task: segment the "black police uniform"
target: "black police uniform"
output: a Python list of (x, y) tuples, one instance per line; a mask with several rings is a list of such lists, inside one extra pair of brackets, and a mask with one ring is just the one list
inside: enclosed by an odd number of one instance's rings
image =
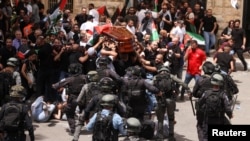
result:
[(22, 103), (16, 101), (12, 101), (8, 103), (3, 105), (0, 112), (0, 120), (2, 121), (6, 107), (10, 104), (21, 104), (22, 106), (22, 111), (20, 116), (21, 123), (18, 131), (5, 131), (1, 126), (0, 132), (5, 133), (8, 135), (3, 139), (6, 141), (26, 141), (25, 129), (26, 130), (28, 130), (30, 138), (30, 141), (34, 141), (35, 139), (34, 135), (34, 131), (32, 123), (32, 120), (30, 114), (28, 112), (28, 106)]
[[(77, 105), (77, 104), (76, 100), (81, 90), (72, 92), (72, 90), (67, 88), (68, 89), (67, 92), (68, 96), (67, 103), (65, 110), (65, 111), (67, 118), (68, 123), (70, 127), (70, 131), (72, 135), (73, 134), (75, 130), (75, 112)], [(87, 76), (85, 75), (80, 74), (76, 74), (74, 75), (62, 80), (59, 82), (52, 85), (53, 88), (57, 89), (61, 87), (67, 87), (72, 84), (77, 82), (74, 81), (77, 79), (82, 79), (83, 83), (82, 85), (86, 84), (87, 82)]]

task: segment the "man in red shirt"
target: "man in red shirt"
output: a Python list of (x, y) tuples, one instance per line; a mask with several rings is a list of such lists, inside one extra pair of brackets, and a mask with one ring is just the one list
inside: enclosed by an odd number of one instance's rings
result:
[[(187, 50), (184, 57), (184, 61), (187, 61), (187, 69), (185, 78), (184, 82), (185, 84), (186, 82), (187, 86), (192, 79), (193, 78), (197, 81), (201, 74), (202, 66), (203, 63), (206, 59), (206, 55), (204, 51), (202, 49), (198, 48), (198, 44), (196, 40), (192, 40), (190, 45)], [(181, 95), (180, 99), (183, 100), (184, 100), (184, 96), (185, 90), (183, 87), (181, 90)]]

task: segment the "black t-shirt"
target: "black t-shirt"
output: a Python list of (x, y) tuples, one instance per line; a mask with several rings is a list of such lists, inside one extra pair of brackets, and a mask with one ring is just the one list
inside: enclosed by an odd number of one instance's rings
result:
[(96, 70), (96, 62), (97, 56), (95, 55), (91, 56), (89, 56), (89, 57), (86, 61), (85, 63), (84, 61), (83, 67), (84, 65), (83, 69), (83, 73), (86, 74), (90, 71)]
[[(173, 54), (172, 56), (173, 56), (171, 61), (172, 61), (170, 66), (171, 68), (171, 70), (172, 74), (176, 74), (177, 70), (181, 67), (181, 61), (182, 57), (178, 58), (174, 56), (176, 55)], [(179, 46), (170, 46), (168, 49), (168, 51), (170, 50), (174, 51), (172, 52), (174, 53), (181, 54), (181, 50)]]
[(83, 54), (79, 51), (74, 51), (70, 53), (69, 58), (69, 64), (77, 63), (81, 63), (79, 61), (79, 59), (82, 55)]
[(194, 11), (195, 19), (194, 18), (194, 23), (197, 29), (199, 29), (200, 24), (202, 19), (203, 19), (204, 15), (204, 11), (202, 10), (198, 12)]
[(145, 55), (145, 59), (149, 61), (154, 61), (158, 52), (156, 51), (150, 51), (147, 49), (144, 50)]
[(228, 72), (230, 68), (230, 62), (233, 61), (233, 56), (225, 52), (221, 52), (217, 54), (217, 64), (220, 66), (221, 70), (222, 70), (228, 73)]
[(245, 36), (245, 31), (241, 28), (235, 28), (231, 31), (233, 32), (231, 33), (234, 40), (234, 43), (233, 48), (241, 48), (241, 47), (243, 44), (243, 39)]
[(6, 67), (7, 61), (10, 57), (15, 57), (16, 53), (16, 51), (15, 47), (12, 46), (10, 50), (9, 51), (6, 47), (0, 48), (0, 61), (3, 66)]
[(210, 17), (206, 16), (205, 16), (202, 21), (204, 22), (203, 27), (204, 27), (204, 31), (209, 32), (211, 32), (212, 31), (214, 27), (214, 23), (217, 22), (216, 18), (213, 16)]
[(70, 52), (63, 52), (60, 58), (60, 70), (63, 71), (67, 72), (68, 70), (69, 62), (69, 58)]
[[(164, 29), (169, 33), (173, 27), (173, 24), (169, 24), (165, 22), (164, 21), (164, 25), (163, 29)], [(170, 16), (168, 14), (167, 16), (166, 14), (165, 19), (169, 21), (170, 20)], [(173, 18), (173, 17), (172, 16), (172, 18)]]
[(88, 15), (86, 14), (87, 15), (79, 14), (77, 15), (76, 15), (75, 19), (77, 22), (79, 27), (80, 27), (82, 23), (86, 22), (87, 20)]
[(40, 63), (39, 68), (43, 70), (49, 69), (52, 69), (53, 67), (53, 62), (54, 62), (52, 54), (53, 50), (51, 45), (47, 43), (45, 43), (45, 44), (39, 47), (40, 48), (38, 52), (39, 63), (39, 65)]
[(0, 28), (3, 32), (5, 35), (6, 29), (7, 31), (5, 21), (7, 20), (4, 15), (0, 20)]

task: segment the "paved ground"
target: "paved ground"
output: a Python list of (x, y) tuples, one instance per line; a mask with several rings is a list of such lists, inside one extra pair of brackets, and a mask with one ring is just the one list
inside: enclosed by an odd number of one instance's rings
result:
[[(232, 124), (250, 124), (250, 113), (249, 109), (250, 103), (250, 97), (248, 96), (249, 92), (250, 76), (250, 72), (246, 71), (240, 71), (244, 69), (242, 69), (241, 64), (237, 58), (237, 67), (238, 71), (232, 74), (233, 78), (237, 83), (240, 91), (238, 95), (237, 103), (235, 107), (234, 113), (234, 117), (231, 121)], [(196, 127), (196, 120), (191, 108), (190, 101), (186, 98), (185, 102), (177, 102), (177, 108), (180, 110), (176, 114), (176, 118), (177, 124), (175, 125), (175, 129), (176, 133), (175, 134), (177, 141), (197, 141)], [(54, 120), (47, 123), (34, 123), (35, 128), (36, 128), (35, 132), (35, 136), (37, 141), (68, 141), (72, 140), (72, 136), (69, 136), (66, 130), (68, 127), (66, 121), (56, 121)], [(91, 134), (84, 131), (80, 137), (80, 140), (85, 141), (91, 141)], [(193, 79), (190, 84), (190, 87), (193, 87), (194, 81)], [(250, 59), (247, 59), (248, 63), (250, 67)], [(211, 58), (208, 59), (211, 60)]]

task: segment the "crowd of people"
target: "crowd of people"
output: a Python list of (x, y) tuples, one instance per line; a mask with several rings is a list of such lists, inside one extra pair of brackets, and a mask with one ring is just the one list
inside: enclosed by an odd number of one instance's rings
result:
[[(78, 140), (82, 128), (86, 123), (86, 129), (93, 132), (93, 141), (103, 140), (97, 137), (105, 137), (105, 140), (118, 140), (118, 134), (134, 136), (144, 138), (152, 139), (154, 135), (150, 136), (146, 131), (139, 131), (143, 125), (155, 128), (150, 119), (146, 119), (144, 115), (150, 115), (155, 111), (157, 116), (159, 129), (156, 138), (174, 140), (174, 132), (176, 100), (185, 100), (185, 92), (189, 98), (195, 97), (199, 99), (197, 103), (203, 110), (195, 109), (201, 114), (197, 116), (197, 128), (200, 141), (207, 139), (207, 124), (229, 124), (223, 120), (226, 112), (229, 118), (233, 117), (231, 109), (233, 95), (239, 92), (232, 80), (230, 84), (236, 87), (233, 94), (223, 90), (230, 88), (224, 88), (223, 81), (231, 78), (225, 77), (238, 70), (235, 64), (236, 60), (234, 54), (236, 53), (243, 65), (243, 70), (247, 71), (247, 64), (243, 55), (246, 50), (246, 39), (244, 30), (240, 26), (240, 20), (232, 20), (219, 36), (216, 35), (218, 31), (218, 24), (216, 18), (212, 13), (212, 9), (205, 9), (201, 2), (192, 5), (187, 1), (180, 2), (175, 0), (163, 0), (158, 2), (158, 11), (154, 10), (153, 1), (141, 1), (137, 7), (129, 7), (125, 15), (120, 15), (113, 21), (111, 17), (99, 14), (94, 4), (90, 3), (87, 7), (82, 7), (82, 12), (73, 17), (69, 9), (61, 10), (62, 18), (51, 26), (49, 11), (45, 14), (43, 3), (39, 0), (22, 0), (13, 8), (9, 0), (1, 2), (0, 15), (0, 39), (1, 43), (0, 54), (0, 68), (1, 74), (0, 81), (1, 99), (0, 103), (3, 107), (15, 97), (22, 98), (15, 101), (29, 104), (26, 113), (29, 109), (32, 116), (25, 119), (37, 122), (47, 122), (52, 118), (60, 120), (64, 119), (68, 121), (70, 134), (74, 136), (73, 141)], [(100, 33), (97, 36), (95, 27), (104, 25), (124, 27), (133, 35), (133, 52), (119, 52), (119, 43), (113, 39)], [(207, 98), (214, 93), (223, 96), (224, 111), (215, 111), (219, 114), (211, 117), (204, 104)], [(212, 55), (210, 51), (213, 46), (217, 51), (211, 63), (214, 68), (210, 70), (208, 80), (209, 88), (203, 89), (202, 75), (207, 75), (208, 69), (205, 62)], [(185, 40), (186, 31), (202, 35), (205, 40), (205, 46), (200, 46), (196, 40)], [(191, 90), (188, 86), (192, 78), (196, 79), (195, 92), (191, 94)], [(154, 24), (159, 35), (158, 40), (153, 37), (152, 23)], [(108, 122), (104, 125), (96, 124), (106, 116), (105, 120), (112, 120), (112, 125)], [(21, 86), (27, 92), (20, 92), (20, 90), (12, 90), (12, 86)], [(110, 133), (104, 135), (108, 130), (95, 131), (106, 127), (112, 126)], [(33, 129), (29, 126), (31, 140), (34, 140)], [(7, 108), (2, 108), (0, 115), (1, 122), (4, 118), (3, 111)], [(185, 79), (182, 78), (185, 64), (186, 64)], [(17, 91), (17, 95), (11, 95), (8, 91)], [(8, 134), (10, 139), (11, 132), (2, 130)], [(18, 139), (23, 140), (23, 132)], [(158, 82), (166, 80), (164, 84)], [(126, 123), (128, 128), (123, 128)], [(166, 82), (171, 79), (171, 83)], [(218, 121), (221, 116), (223, 119)], [(166, 126), (165, 121), (169, 122)], [(167, 130), (168, 134), (163, 133)]]

